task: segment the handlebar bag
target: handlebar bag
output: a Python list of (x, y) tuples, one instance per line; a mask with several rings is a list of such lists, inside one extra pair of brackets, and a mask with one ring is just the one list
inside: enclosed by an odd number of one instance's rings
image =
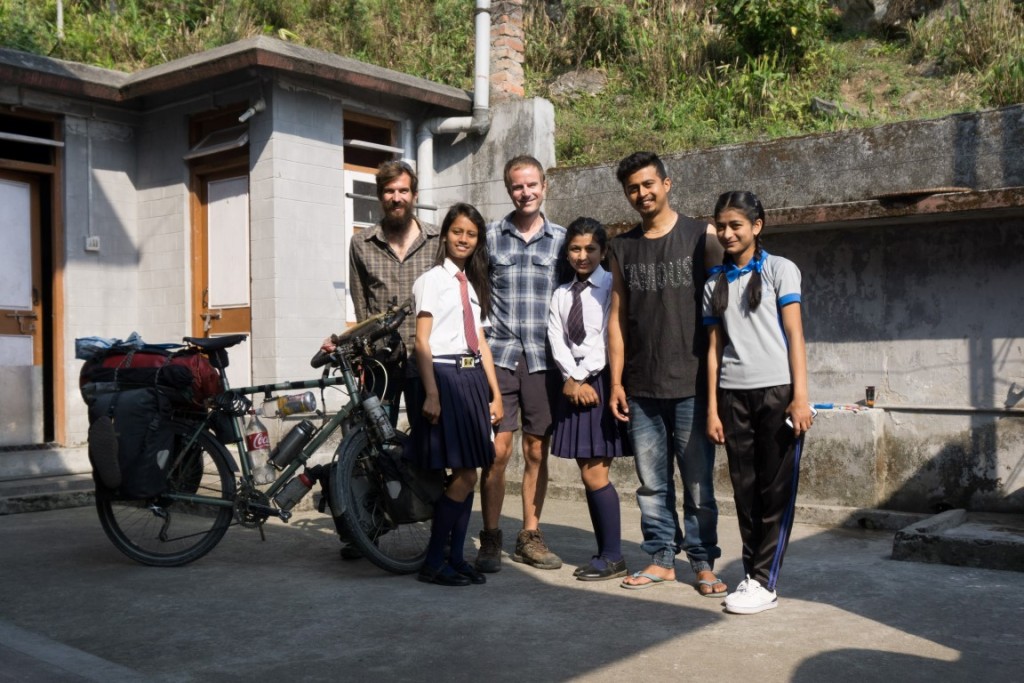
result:
[(89, 455), (96, 483), (123, 499), (148, 499), (163, 493), (166, 486), (165, 472), (171, 457), (174, 444), (174, 433), (170, 422), (171, 402), (166, 392), (156, 387), (150, 387), (98, 394), (89, 406)]

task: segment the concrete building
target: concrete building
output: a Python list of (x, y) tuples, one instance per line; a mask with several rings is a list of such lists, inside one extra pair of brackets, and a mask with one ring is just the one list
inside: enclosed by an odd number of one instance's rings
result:
[(0, 449), (0, 479), (89, 471), (82, 447), (89, 424), (79, 391), (74, 339), (92, 335), (123, 338), (135, 330), (148, 342), (180, 341), (183, 336), (245, 332), (249, 341), (233, 351), (229, 375), (234, 386), (312, 377), (308, 362), (324, 337), (343, 328), (353, 315), (348, 296), (348, 244), (354, 234), (378, 220), (374, 173), (379, 162), (399, 157), (419, 168), (421, 216), (429, 220), (455, 200), (473, 202), (491, 219), (509, 210), (501, 174), (509, 151), (533, 154), (549, 166), (554, 164), (553, 109), (547, 101), (521, 99), (522, 67), (501, 50), (490, 56), (489, 43), (507, 44), (509, 17), (477, 12), (476, 94), (262, 36), (129, 74), (0, 49), (0, 220), (5, 246), (0, 259)]

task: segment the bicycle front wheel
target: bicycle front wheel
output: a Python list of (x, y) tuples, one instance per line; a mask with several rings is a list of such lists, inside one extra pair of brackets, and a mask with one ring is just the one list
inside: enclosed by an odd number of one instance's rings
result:
[[(340, 503), (331, 506), (336, 510), (340, 509), (346, 540), (351, 542), (374, 564), (388, 571), (399, 574), (411, 573), (419, 570), (423, 564), (431, 531), (432, 520), (412, 523), (397, 523), (387, 510), (383, 478), (376, 466), (379, 458), (390, 457), (371, 444), (363, 429), (351, 433), (342, 441), (331, 482), (332, 503)], [(399, 433), (399, 441), (385, 447), (401, 450), (405, 435)]]
[[(236, 487), (229, 452), (207, 431), (196, 432), (196, 426), (174, 422), (175, 442), (175, 456), (167, 477), (165, 494), (146, 500), (122, 500), (98, 486), (96, 493), (96, 504), (101, 526), (108, 537), (121, 552), (140, 563), (153, 566), (180, 566), (200, 558), (217, 545), (231, 523), (234, 511), (232, 506), (211, 504), (200, 501), (176, 499), (175, 494), (194, 495), (228, 501), (234, 501)], [(194, 435), (194, 440), (187, 450), (182, 449)]]

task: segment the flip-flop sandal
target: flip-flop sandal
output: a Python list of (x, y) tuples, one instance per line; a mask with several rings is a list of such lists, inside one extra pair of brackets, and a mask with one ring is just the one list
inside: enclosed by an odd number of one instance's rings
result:
[(707, 586), (713, 589), (717, 585), (725, 586), (724, 582), (717, 578), (713, 581), (705, 580), (698, 580), (697, 590), (700, 595), (704, 597), (712, 598), (726, 596), (728, 592), (727, 590), (721, 590), (704, 593), (700, 591), (700, 586)]
[(640, 570), (630, 575), (630, 578), (636, 579), (639, 578), (646, 578), (650, 582), (639, 584), (629, 584), (624, 582), (620, 583), (620, 587), (629, 590), (638, 590), (645, 589), (663, 584), (674, 583), (675, 579), (665, 579)]

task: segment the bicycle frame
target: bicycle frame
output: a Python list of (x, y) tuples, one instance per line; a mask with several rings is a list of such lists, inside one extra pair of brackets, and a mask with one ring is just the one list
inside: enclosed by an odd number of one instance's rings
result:
[[(299, 454), (277, 477), (264, 492), (268, 499), (272, 499), (296, 473), (319, 449), (362, 403), (360, 388), (348, 357), (341, 356), (341, 375), (333, 377), (324, 376), (317, 380), (294, 381), (234, 388), (230, 388), (223, 368), (219, 369), (225, 388), (221, 395), (231, 394), (248, 395), (264, 394), (268, 397), (275, 392), (345, 385), (349, 398), (348, 402), (320, 426)], [(243, 481), (252, 484), (252, 471), (248, 448), (244, 436), (243, 416), (234, 416), (232, 421)], [(224, 507), (234, 507), (234, 501), (194, 494), (173, 493), (166, 496), (171, 499), (199, 504)], [(291, 512), (250, 502), (251, 508), (286, 521), (291, 517)], [(198, 425), (194, 434), (208, 429), (215, 411), (210, 411)], [(195, 435), (179, 452), (178, 458), (187, 452), (195, 440)]]

